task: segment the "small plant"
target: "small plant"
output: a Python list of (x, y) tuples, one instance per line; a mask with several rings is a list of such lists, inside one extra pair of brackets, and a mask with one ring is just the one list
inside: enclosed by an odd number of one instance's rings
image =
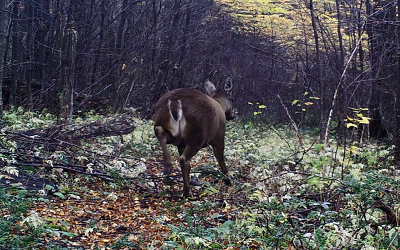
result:
[(40, 236), (43, 231), (42, 220), (35, 214), (29, 214), (30, 208), (29, 204), (30, 200), (28, 193), (24, 190), (0, 188), (0, 207), (2, 207), (2, 217), (0, 220), (0, 249), (22, 249), (31, 246), (34, 244), (42, 244), (42, 239)]

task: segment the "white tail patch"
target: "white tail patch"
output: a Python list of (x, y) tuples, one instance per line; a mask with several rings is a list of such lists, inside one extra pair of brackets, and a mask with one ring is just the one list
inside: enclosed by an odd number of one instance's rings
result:
[(171, 135), (175, 137), (179, 135), (181, 130), (183, 129), (185, 123), (186, 123), (184, 118), (183, 115), (182, 105), (181, 100), (179, 100), (175, 103), (174, 103), (170, 100), (168, 100), (168, 108), (171, 119), (171, 123), (170, 130)]

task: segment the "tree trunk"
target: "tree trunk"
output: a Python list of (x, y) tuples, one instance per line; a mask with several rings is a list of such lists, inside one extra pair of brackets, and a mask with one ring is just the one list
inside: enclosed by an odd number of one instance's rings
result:
[(33, 56), (33, 38), (34, 34), (33, 27), (33, 2), (27, 4), (27, 14), (28, 18), (27, 23), (27, 27), (26, 50), (26, 54), (27, 52), (26, 58), (27, 62), (26, 75), (26, 88), (27, 102), (27, 106), (28, 110), (32, 110), (33, 106), (32, 86), (33, 64), (34, 57)]
[(13, 8), (13, 12), (12, 33), (12, 75), (11, 90), (9, 104), (11, 108), (16, 108), (17, 104), (17, 87), (20, 80), (20, 76), (18, 70), (18, 66), (17, 62), (19, 62), (18, 54), (19, 48), (19, 38), (17, 34), (18, 30), (17, 23), (18, 25), (19, 13), (19, 8), (20, 1), (14, 1)]
[(339, 0), (336, 0), (337, 19), (338, 23), (337, 24), (337, 28), (339, 43), (340, 55), (339, 68), (340, 68), (339, 72), (341, 72), (344, 68), (344, 55), (345, 57), (344, 50), (343, 41), (341, 29), (341, 21), (342, 23), (341, 16), (340, 4)]
[(7, 19), (6, 4), (6, 0), (0, 0), (0, 31), (1, 29), (0, 36), (0, 127), (3, 127), (3, 116), (2, 118), (3, 112), (3, 108), (2, 87), (3, 83), (4, 67), (4, 56), (6, 52), (6, 45), (5, 47), (6, 39), (6, 35), (7, 25), (6, 23)]
[(114, 96), (113, 110), (118, 113), (123, 111), (124, 107), (123, 103), (125, 98), (130, 98), (124, 94), (128, 92), (128, 83), (123, 83), (123, 79), (124, 69), (122, 65), (123, 63), (122, 45), (123, 37), (127, 16), (126, 9), (128, 4), (128, 0), (123, 0), (121, 8), (121, 17), (120, 22), (118, 28), (116, 44), (116, 58), (115, 63), (117, 66), (117, 72), (115, 79), (113, 80), (113, 84), (118, 85), (113, 87), (118, 91), (115, 97)]
[[(346, 74), (344, 73), (345, 67), (345, 52), (343, 44), (342, 29), (342, 22), (340, 5), (340, 1), (336, 0), (337, 20), (338, 21), (337, 26), (337, 30), (339, 42), (339, 46), (340, 54), (338, 70), (339, 73), (338, 78), (339, 83), (337, 90), (338, 92), (336, 97), (333, 98), (337, 98), (337, 107), (331, 107), (337, 110), (336, 111), (338, 115), (340, 120), (344, 120), (347, 116), (347, 98), (345, 90)], [(340, 122), (339, 125), (338, 132), (339, 138), (344, 137), (344, 133), (346, 133), (346, 128), (344, 122)], [(325, 138), (325, 145), (328, 139)], [(328, 131), (328, 126), (325, 130)], [(328, 135), (326, 132), (326, 137)]]
[[(395, 159), (398, 164), (400, 161), (400, 27), (396, 25), (397, 50), (397, 84), (395, 106), (395, 125), (396, 123), (395, 132)], [(397, 20), (399, 23), (400, 19), (400, 0), (397, 0)]]
[(321, 143), (324, 139), (324, 129), (325, 125), (324, 116), (324, 86), (321, 79), (322, 75), (320, 61), (320, 53), (319, 42), (318, 31), (316, 21), (315, 12), (314, 14), (313, 0), (310, 0), (310, 2), (309, 6), (311, 18), (314, 37), (315, 46), (316, 60), (316, 74), (317, 72), (316, 78), (319, 86), (320, 102), (320, 120), (319, 122), (320, 138)]
[(74, 86), (75, 64), (76, 51), (77, 39), (77, 33), (72, 25), (66, 25), (69, 26), (66, 30), (64, 34), (62, 45), (61, 71), (61, 81), (62, 89), (60, 95), (60, 110), (59, 123), (67, 123), (71, 122), (72, 118), (73, 108), (73, 94)]
[(89, 90), (90, 94), (93, 92), (97, 91), (97, 90), (94, 86), (97, 80), (96, 76), (98, 73), (98, 66), (100, 63), (100, 58), (102, 53), (102, 49), (104, 40), (104, 28), (105, 24), (106, 12), (105, 4), (101, 4), (100, 14), (100, 20), (99, 29), (100, 29), (99, 33), (99, 37), (97, 45), (94, 51), (94, 58), (93, 67), (91, 71), (91, 78)]

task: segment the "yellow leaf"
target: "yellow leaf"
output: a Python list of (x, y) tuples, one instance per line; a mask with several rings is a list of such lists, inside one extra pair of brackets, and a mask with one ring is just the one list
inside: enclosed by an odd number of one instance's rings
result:
[(351, 123), (347, 123), (346, 126), (348, 128), (353, 127), (357, 128), (358, 126), (355, 124)]
[(249, 105), (253, 105), (253, 103), (249, 102), (248, 103)]
[(362, 117), (362, 119), (358, 121), (360, 122), (358, 123), (365, 124), (369, 124), (369, 122), (370, 118), (366, 117)]
[(313, 102), (308, 102), (304, 103), (306, 106), (314, 105), (313, 104)]
[(297, 104), (299, 100), (293, 100), (292, 102), (292, 106), (296, 104), (296, 102)]
[(267, 108), (266, 107), (265, 105), (259, 105), (258, 108), (263, 109)]

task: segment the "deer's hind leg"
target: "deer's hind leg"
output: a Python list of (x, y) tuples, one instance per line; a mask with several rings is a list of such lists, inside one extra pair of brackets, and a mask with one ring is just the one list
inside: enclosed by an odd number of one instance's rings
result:
[(172, 172), (172, 168), (171, 157), (167, 147), (168, 136), (168, 132), (164, 130), (161, 126), (155, 126), (154, 129), (156, 136), (161, 146), (163, 154), (164, 164), (163, 176), (167, 176)]
[(190, 197), (191, 195), (189, 180), (190, 170), (191, 170), (190, 163), (191, 158), (201, 149), (201, 144), (195, 144), (193, 145), (186, 145), (186, 146), (183, 151), (179, 158), (179, 163), (181, 168), (183, 179), (183, 195), (186, 197)]
[(224, 183), (228, 185), (232, 185), (228, 176), (228, 170), (225, 162), (224, 155), (224, 136), (220, 136), (215, 142), (211, 144), (215, 158), (216, 158), (220, 168), (221, 168), (222, 172), (225, 176), (223, 179)]

